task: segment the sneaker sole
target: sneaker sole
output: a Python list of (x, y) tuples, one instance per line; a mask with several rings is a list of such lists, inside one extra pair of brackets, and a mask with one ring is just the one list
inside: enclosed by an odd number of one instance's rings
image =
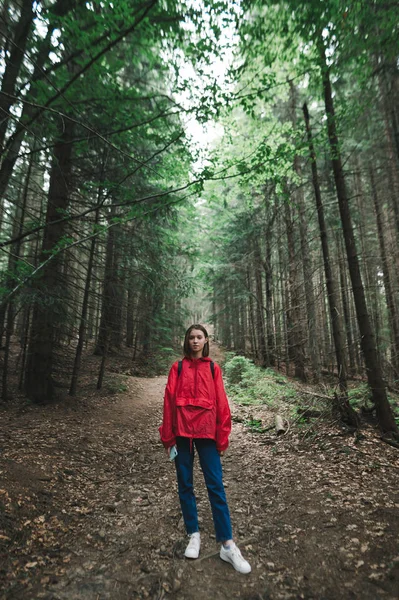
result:
[(196, 556), (192, 556), (185, 553), (184, 555), (186, 558), (193, 559), (197, 559), (199, 556), (199, 552)]

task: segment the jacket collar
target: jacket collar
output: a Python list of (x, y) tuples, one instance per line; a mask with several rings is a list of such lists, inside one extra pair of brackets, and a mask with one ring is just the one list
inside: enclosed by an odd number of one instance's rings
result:
[(193, 359), (195, 358), (185, 356), (184, 359), (190, 362), (200, 361), (203, 362), (212, 362), (210, 357), (201, 357), (198, 359)]

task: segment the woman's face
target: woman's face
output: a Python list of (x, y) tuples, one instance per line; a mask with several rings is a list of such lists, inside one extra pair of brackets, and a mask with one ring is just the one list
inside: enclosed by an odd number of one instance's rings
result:
[(189, 346), (191, 352), (194, 357), (198, 357), (202, 356), (202, 351), (208, 339), (201, 330), (193, 329), (189, 334), (188, 340)]

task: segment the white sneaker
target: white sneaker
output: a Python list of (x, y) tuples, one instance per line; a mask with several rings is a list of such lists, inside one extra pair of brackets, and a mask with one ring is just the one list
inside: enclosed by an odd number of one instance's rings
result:
[(243, 574), (247, 574), (251, 572), (251, 567), (249, 563), (243, 558), (239, 549), (236, 544), (226, 548), (222, 545), (220, 552), (220, 558), (225, 561), (231, 563), (235, 570)]
[(200, 533), (198, 532), (194, 532), (196, 533), (191, 534), (189, 543), (184, 553), (185, 557), (189, 558), (194, 559), (198, 558), (200, 549)]

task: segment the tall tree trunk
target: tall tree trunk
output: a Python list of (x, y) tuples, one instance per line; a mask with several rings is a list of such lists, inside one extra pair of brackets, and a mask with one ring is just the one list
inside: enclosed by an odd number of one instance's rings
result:
[(321, 42), (321, 64), (328, 133), (334, 177), (345, 244), (349, 269), (361, 339), (362, 349), (366, 366), (367, 376), (380, 427), (383, 431), (399, 435), (398, 429), (388, 400), (372, 329), (366, 303), (363, 285), (361, 278), (359, 264), (347, 195), (335, 119), (335, 115), (329, 71), (327, 67), (323, 42)]
[(384, 69), (379, 71), (379, 76), (378, 78), (383, 99), (384, 110), (390, 122), (394, 144), (396, 151), (397, 165), (399, 168), (399, 108), (398, 103), (399, 81), (399, 74), (397, 62), (398, 61), (390, 59), (387, 63), (385, 57), (381, 57), (384, 62), (386, 62)]
[(127, 294), (127, 302), (126, 325), (126, 347), (133, 347), (134, 337), (134, 301), (135, 297), (134, 290), (134, 279), (131, 272), (129, 279)]
[[(319, 354), (318, 333), (315, 304), (315, 297), (313, 285), (313, 274), (310, 248), (309, 248), (304, 199), (302, 186), (296, 193), (298, 205), (299, 219), (299, 225), (304, 282), (308, 330), (308, 340), (312, 370), (315, 381), (319, 380), (320, 375)], [(295, 156), (295, 162), (296, 166), (295, 169), (298, 175), (302, 175), (299, 163), (299, 157)]]
[[(112, 321), (110, 331), (110, 348), (117, 351), (121, 349), (123, 333), (123, 311), (125, 303), (125, 276), (126, 270), (122, 266), (122, 252), (121, 245), (122, 227), (118, 224), (115, 228), (113, 262), (113, 308)], [(160, 296), (156, 296), (156, 302), (161, 302)]]
[[(102, 355), (105, 350), (105, 346), (108, 345), (108, 351), (112, 350), (116, 339), (120, 340), (120, 321), (121, 317), (120, 306), (120, 283), (118, 279), (119, 276), (118, 253), (116, 249), (117, 242), (116, 229), (120, 225), (115, 225), (108, 228), (106, 251), (106, 257), (104, 273), (101, 317), (98, 337), (95, 350), (95, 355)], [(112, 205), (109, 217), (109, 222), (111, 223), (116, 214), (116, 208)]]
[(331, 332), (330, 334), (331, 318), (329, 316), (328, 294), (325, 289), (326, 288), (325, 275), (321, 269), (319, 272), (319, 288), (320, 292), (319, 297), (319, 306), (320, 316), (319, 321), (322, 325), (322, 330), (320, 333), (322, 341), (323, 366), (328, 370), (330, 362), (330, 346)]
[[(282, 331), (280, 351), (279, 354), (285, 362), (286, 371), (286, 375), (290, 376), (290, 353), (289, 336), (288, 332), (289, 328), (288, 322), (289, 312), (289, 300), (288, 278), (286, 271), (286, 262), (283, 255), (283, 244), (279, 242), (277, 246), (278, 250), (279, 274), (281, 305), (281, 315)], [(283, 240), (283, 218), (278, 219), (278, 239)]]
[(250, 337), (253, 357), (257, 359), (259, 355), (258, 350), (257, 341), (255, 331), (255, 325), (254, 304), (252, 292), (251, 279), (251, 274), (248, 266), (246, 275), (247, 287), (248, 291), (249, 305), (248, 309), (249, 313)]
[(288, 296), (287, 319), (288, 340), (290, 351), (290, 356), (294, 364), (295, 370), (295, 377), (299, 377), (302, 381), (306, 381), (304, 339), (303, 331), (300, 314), (300, 308), (299, 287), (297, 259), (295, 250), (294, 229), (291, 207), (288, 199), (285, 199), (285, 218), (288, 254), (288, 276), (287, 280), (289, 297)]
[[(56, 329), (62, 310), (62, 301), (65, 291), (65, 284), (60, 277), (60, 269), (61, 263), (60, 256), (57, 252), (57, 246), (61, 241), (65, 231), (65, 221), (60, 221), (59, 215), (64, 213), (68, 206), (70, 193), (73, 123), (68, 119), (64, 119), (62, 125), (63, 129), (54, 147), (54, 157), (51, 169), (46, 219), (40, 262), (46, 263), (36, 281), (36, 300), (34, 305), (25, 380), (25, 392), (33, 402), (50, 402), (53, 398), (53, 375), (54, 341)], [(51, 253), (55, 253), (54, 258), (49, 259)]]
[[(76, 350), (72, 375), (69, 393), (73, 397), (76, 393), (78, 380), (85, 337), (87, 325), (87, 318), (90, 294), (96, 245), (96, 237), (92, 237), (90, 244), (89, 258), (88, 262), (85, 286), (82, 305), (78, 335), (78, 341)], [(98, 207), (95, 213), (94, 225), (93, 230), (98, 225), (100, 209)], [(102, 186), (100, 186), (98, 191), (97, 202), (98, 206), (100, 204), (103, 192)]]
[(102, 357), (100, 367), (96, 388), (98, 390), (102, 389), (102, 386), (104, 378), (105, 372), (106, 362), (108, 357), (109, 341), (109, 331), (107, 328), (104, 334), (104, 345), (102, 353)]
[(9, 50), (9, 41), (11, 37), (10, 24), (10, 0), (3, 0), (2, 4), (0, 7), (0, 35), (1, 51), (5, 56)]
[(266, 234), (265, 244), (266, 248), (265, 257), (265, 285), (266, 307), (266, 319), (267, 341), (267, 347), (270, 367), (275, 365), (275, 354), (276, 350), (275, 348), (273, 330), (274, 332), (273, 321), (273, 294), (272, 285), (273, 279), (272, 262), (271, 239), (270, 241), (271, 233), (271, 227), (268, 227), (268, 230)]
[[(8, 398), (8, 382), (9, 368), (8, 368), (11, 349), (10, 347), (12, 334), (14, 329), (14, 319), (15, 307), (14, 300), (12, 297), (7, 304), (3, 304), (1, 308), (2, 330), (6, 316), (4, 355), (2, 367), (2, 392), (1, 397), (3, 402), (7, 402)], [(16, 267), (19, 256), (20, 245), (18, 242), (13, 245), (9, 256), (7, 274), (5, 288), (10, 289), (14, 288)], [(15, 212), (14, 223), (12, 230), (12, 238), (17, 236), (25, 209), (25, 205), (22, 210), (17, 207)], [(26, 184), (24, 196), (26, 197)]]
[(380, 73), (378, 80), (382, 101), (381, 111), (384, 122), (388, 163), (387, 170), (387, 175), (389, 183), (389, 190), (388, 194), (393, 212), (394, 217), (393, 222), (395, 226), (396, 246), (395, 251), (396, 267), (399, 271), (399, 150), (398, 139), (395, 134), (396, 118), (391, 121), (390, 117), (394, 109), (393, 94), (389, 92), (386, 78)]
[(20, 343), (22, 350), (22, 354), (20, 368), (20, 372), (18, 389), (21, 390), (23, 389), (26, 360), (28, 345), (30, 323), (31, 311), (31, 306), (26, 306), (23, 312)]
[(246, 334), (247, 330), (246, 317), (246, 308), (243, 300), (240, 298), (239, 305), (239, 318), (240, 322), (239, 327), (239, 341), (238, 352), (245, 355), (246, 351)]
[(374, 259), (373, 254), (377, 254), (371, 245), (371, 240), (367, 239), (368, 235), (368, 218), (365, 202), (365, 197), (361, 175), (359, 162), (356, 156), (354, 162), (354, 171), (357, 211), (355, 218), (355, 229), (359, 231), (358, 239), (360, 243), (361, 257), (360, 267), (362, 280), (364, 284), (367, 306), (368, 304), (372, 329), (376, 336), (377, 328), (378, 313), (375, 309), (375, 302), (377, 291), (377, 287), (375, 273), (373, 266)]
[(222, 294), (223, 302), (222, 307), (224, 330), (223, 336), (226, 345), (228, 349), (232, 349), (232, 343), (231, 328), (229, 316), (229, 299), (227, 283), (224, 283), (222, 290)]
[[(49, 106), (66, 93), (76, 80), (84, 74), (91, 66), (97, 62), (109, 51), (135, 30), (146, 17), (153, 7), (157, 2), (157, 0), (151, 0), (150, 4), (144, 5), (144, 9), (131, 26), (119, 31), (119, 35), (115, 38), (104, 48), (97, 53), (65, 83), (62, 88), (56, 90), (53, 96), (47, 100), (44, 104), (31, 110), (31, 104), (28, 109), (29, 118), (24, 119), (22, 115), (18, 124), (6, 144), (7, 148), (7, 155), (4, 159), (0, 171), (0, 198), (2, 198), (7, 187), (16, 161), (18, 157), (19, 149), (21, 145), (25, 130), (43, 114)], [(59, 0), (59, 4), (52, 5), (52, 12), (61, 15), (65, 15), (72, 7), (73, 2), (70, 3), (66, 0)], [(33, 78), (40, 78), (35, 76), (35, 70)], [(28, 103), (24, 105), (28, 108)]]
[[(217, 310), (216, 289), (216, 281), (213, 285), (212, 290), (212, 320), (214, 327), (214, 336), (216, 342), (218, 338), (218, 325)], [(212, 274), (213, 276), (213, 271)]]
[[(311, 260), (311, 255), (309, 247), (304, 195), (302, 183), (301, 157), (295, 153), (294, 160), (294, 169), (301, 183), (294, 192), (295, 200), (298, 208), (300, 241), (301, 255), (304, 280), (304, 284), (306, 303), (308, 344), (313, 375), (316, 381), (319, 379), (320, 374), (318, 341), (315, 302), (315, 296), (313, 286), (313, 276)], [(290, 80), (291, 116), (294, 131), (296, 130), (297, 124), (296, 106), (297, 102), (297, 90), (292, 80)]]
[[(7, 150), (1, 160), (0, 175), (0, 199), (2, 200), (5, 194), (16, 163), (26, 130), (24, 124), (29, 122), (33, 116), (36, 110), (34, 104), (36, 100), (39, 88), (33, 87), (32, 83), (26, 98), (30, 101), (23, 104), (21, 115), (19, 119), (20, 124), (5, 145)], [(38, 51), (34, 61), (34, 67), (31, 79), (33, 82), (42, 77), (44, 66), (51, 50), (51, 40), (55, 25), (50, 23), (45, 37), (40, 43)], [(72, 7), (75, 1), (71, 0), (57, 0), (52, 9), (52, 14), (62, 15), (67, 13)], [(7, 120), (5, 124), (4, 134), (6, 133)], [(16, 102), (12, 99), (12, 105)], [(4, 136), (1, 142), (4, 143)]]
[(342, 307), (346, 333), (349, 363), (349, 370), (352, 377), (357, 371), (355, 353), (354, 336), (353, 332), (349, 298), (348, 297), (348, 284), (346, 274), (346, 261), (344, 264), (344, 252), (340, 237), (340, 232), (337, 231), (336, 238), (336, 247), (338, 251), (338, 258), (339, 278), (341, 290)]
[(330, 255), (326, 225), (317, 169), (316, 156), (314, 148), (308, 110), (305, 102), (303, 109), (308, 140), (311, 163), (313, 185), (315, 196), (320, 235), (323, 257), (324, 270), (327, 288), (327, 293), (334, 344), (340, 388), (339, 409), (342, 417), (352, 425), (357, 425), (357, 417), (355, 412), (350, 406), (347, 395), (347, 371), (341, 320), (340, 315), (338, 297), (330, 261)]
[[(8, 395), (8, 365), (10, 350), (10, 345), (14, 324), (14, 315), (15, 311), (14, 304), (14, 299), (10, 299), (7, 309), (7, 322), (6, 333), (5, 352), (3, 364), (2, 399), (6, 402)], [(33, 161), (33, 156), (31, 155), (25, 180), (21, 207), (16, 209), (16, 215), (13, 230), (12, 237), (17, 238), (21, 235), (24, 225), (26, 209), (27, 205), (28, 193), (31, 177)], [(8, 280), (7, 287), (13, 286), (15, 282), (17, 263), (20, 257), (21, 247), (21, 242), (19, 239), (12, 247), (9, 259), (8, 272), (9, 282)], [(0, 319), (1, 335), (4, 325), (5, 306), (1, 306)]]
[(380, 249), (384, 286), (389, 323), (392, 334), (392, 364), (396, 380), (399, 379), (399, 321), (396, 309), (390, 274), (387, 254), (385, 244), (384, 231), (384, 227), (381, 216), (381, 209), (380, 202), (375, 184), (373, 168), (369, 164), (369, 174), (376, 217), (378, 237)]
[(262, 270), (262, 266), (260, 250), (258, 240), (254, 239), (254, 268), (255, 278), (256, 300), (256, 331), (258, 343), (259, 357), (259, 362), (262, 367), (269, 366), (268, 361), (266, 340), (265, 321), (264, 317), (263, 300)]
[(9, 57), (5, 57), (5, 66), (0, 93), (0, 154), (3, 147), (5, 137), (8, 123), (9, 110), (14, 102), (15, 90), (16, 83), (22, 64), (28, 39), (30, 33), (34, 15), (33, 7), (34, 3), (32, 0), (22, 0), (20, 10), (20, 17), (16, 27), (12, 45)]
[(232, 282), (230, 282), (228, 287), (229, 289), (229, 301), (230, 321), (232, 322), (233, 342), (234, 349), (237, 353), (239, 351), (240, 343), (239, 318), (239, 308), (238, 301), (235, 294)]

